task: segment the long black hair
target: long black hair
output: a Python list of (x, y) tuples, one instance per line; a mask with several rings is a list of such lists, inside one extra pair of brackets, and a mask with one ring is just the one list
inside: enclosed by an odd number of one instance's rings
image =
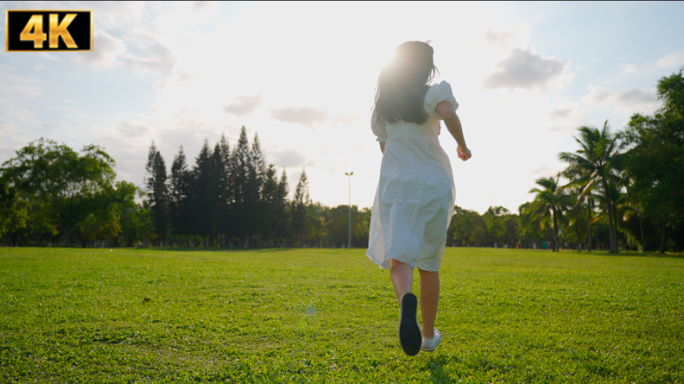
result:
[(434, 50), (428, 43), (416, 41), (408, 41), (398, 46), (395, 50), (394, 56), (390, 63), (383, 68), (377, 82), (374, 110), (378, 122), (382, 119), (389, 123), (395, 122), (400, 120), (422, 124), (427, 121), (428, 115), (424, 107), (424, 97), (429, 87), (428, 83), (433, 79), (437, 70), (433, 61)]

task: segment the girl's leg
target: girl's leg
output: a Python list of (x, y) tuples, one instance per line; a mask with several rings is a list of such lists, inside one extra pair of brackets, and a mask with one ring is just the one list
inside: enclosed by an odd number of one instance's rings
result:
[(413, 270), (410, 265), (396, 260), (391, 258), (391, 276), (397, 299), (400, 303), (401, 298), (404, 294), (408, 292), (412, 292), (412, 286)]
[(400, 314), (398, 332), (399, 341), (402, 348), (407, 355), (413, 356), (420, 352), (422, 344), (421, 330), (417, 321), (417, 308), (418, 304), (416, 296), (412, 292), (412, 286), (413, 268), (408, 264), (391, 259), (391, 275), (400, 310)]
[(439, 272), (430, 272), (419, 269), (420, 277), (420, 303), (422, 316), (423, 336), (425, 338), (430, 338), (434, 337), (434, 325), (437, 311), (439, 296)]

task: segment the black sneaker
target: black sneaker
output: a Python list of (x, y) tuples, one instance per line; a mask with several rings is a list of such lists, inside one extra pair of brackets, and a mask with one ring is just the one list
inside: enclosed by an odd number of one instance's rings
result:
[(418, 354), (421, 349), (422, 339), (422, 335), (417, 322), (417, 299), (415, 295), (409, 292), (403, 295), (401, 299), (400, 317), (399, 324), (399, 338), (400, 344), (403, 350), (407, 355), (412, 356)]

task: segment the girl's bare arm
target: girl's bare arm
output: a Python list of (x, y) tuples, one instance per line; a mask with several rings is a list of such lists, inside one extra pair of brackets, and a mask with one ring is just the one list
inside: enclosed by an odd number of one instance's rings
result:
[(380, 148), (382, 153), (384, 153), (385, 142), (380, 142), (379, 145), (380, 143)]
[(472, 155), (466, 144), (464, 137), (460, 120), (452, 104), (448, 101), (443, 101), (439, 103), (435, 109), (436, 113), (442, 118), (451, 134), (456, 140), (458, 145), (457, 149), (459, 158), (460, 158), (464, 161), (468, 160)]

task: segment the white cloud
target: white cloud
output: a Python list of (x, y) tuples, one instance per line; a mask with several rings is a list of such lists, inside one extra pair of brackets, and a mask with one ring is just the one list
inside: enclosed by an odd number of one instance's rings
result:
[(113, 37), (104, 31), (96, 31), (94, 37), (93, 52), (83, 52), (75, 53), (72, 59), (73, 62), (86, 65), (97, 68), (111, 68), (124, 64), (118, 59), (127, 50), (121, 39)]
[(119, 133), (125, 137), (130, 138), (140, 137), (149, 131), (149, 128), (143, 125), (139, 124), (131, 123), (133, 122), (124, 121), (117, 125), (116, 129)]
[(286, 149), (273, 154), (267, 153), (266, 155), (274, 160), (274, 164), (280, 167), (284, 167), (291, 168), (300, 167), (304, 165), (306, 160), (306, 156), (300, 150), (296, 149)]
[[(105, 2), (96, 1), (92, 2), (81, 2), (73, 3), (80, 9), (92, 9), (95, 23), (95, 30), (101, 29), (109, 31), (117, 30), (118, 31), (124, 30), (129, 26), (149, 21), (145, 19), (146, 15), (152, 14), (165, 5), (152, 2), (129, 2), (119, 1)], [(72, 9), (77, 7), (68, 7)]]
[(485, 78), (482, 84), (482, 89), (488, 89), (507, 88), (510, 90), (518, 89), (533, 90), (545, 90), (561, 82), (567, 83), (569, 80), (564, 74), (569, 62), (559, 60), (554, 58), (545, 58), (534, 52), (530, 49), (524, 50), (516, 48), (511, 52), (510, 56), (496, 64), (497, 71)]
[(551, 131), (565, 134), (568, 133), (573, 133), (580, 127), (590, 123), (591, 114), (591, 110), (586, 108), (580, 108), (574, 105), (559, 108), (552, 110), (549, 114), (550, 119), (552, 124), (549, 128)]
[(196, 1), (192, 3), (192, 9), (195, 11), (200, 12), (207, 9), (211, 6), (212, 2), (210, 1)]
[(79, 7), (93, 8), (95, 23), (94, 28), (95, 32), (94, 51), (74, 54), (72, 61), (95, 67), (110, 68), (126, 63), (139, 72), (165, 76), (172, 73), (172, 69), (176, 59), (169, 48), (163, 41), (165, 36), (175, 27), (176, 33), (182, 32), (189, 21), (194, 21), (196, 13), (193, 3), (117, 2), (94, 2), (90, 3), (78, 3)]
[(162, 8), (153, 21), (153, 23), (163, 35), (170, 35), (176, 37), (180, 37), (187, 33), (188, 27), (210, 24), (217, 20), (220, 12), (221, 5), (214, 2), (209, 1), (207, 2), (186, 2), (168, 3)]
[(631, 79), (635, 78), (652, 77), (661, 70), (655, 63), (651, 62), (647, 62), (642, 64), (633, 64), (621, 65), (622, 69), (618, 75), (612, 77), (605, 81), (607, 83), (622, 83)]
[(125, 57), (130, 60), (134, 69), (139, 72), (146, 73), (150, 73), (165, 76), (171, 74), (173, 67), (176, 62), (176, 57), (168, 47), (154, 35), (147, 31), (141, 28), (134, 32), (130, 39), (128, 46), (130, 54)]
[(487, 44), (495, 45), (500, 47), (507, 48), (517, 47), (521, 48), (529, 46), (531, 39), (530, 41), (529, 27), (525, 25), (513, 29), (499, 30), (495, 30), (491, 27), (487, 29), (483, 36), (483, 42)]
[(269, 110), (269, 114), (273, 119), (284, 122), (300, 124), (304, 126), (312, 129), (316, 127), (316, 125), (323, 123), (331, 117), (325, 108), (303, 106), (305, 107), (296, 107), (274, 108)]
[(684, 65), (684, 52), (674, 52), (666, 55), (655, 62), (647, 62), (640, 64), (630, 64), (622, 65), (621, 73), (607, 80), (606, 83), (619, 83), (627, 81), (633, 78), (655, 77), (654, 78), (666, 75), (668, 71), (674, 68), (678, 68)]
[(657, 61), (658, 66), (662, 68), (668, 68), (679, 67), (684, 65), (684, 52), (674, 52), (665, 56)]
[(504, 46), (506, 46), (506, 42), (511, 38), (516, 35), (516, 32), (511, 30), (499, 31), (495, 31), (490, 28), (485, 33), (483, 38), (486, 43)]
[(660, 107), (661, 103), (657, 100), (656, 90), (653, 88), (639, 88), (635, 87), (619, 91), (613, 91), (603, 87), (591, 86), (589, 88), (590, 93), (582, 98), (582, 102), (591, 105), (596, 105), (606, 107), (611, 107), (625, 115), (630, 115), (637, 112), (650, 114)]
[[(196, 24), (206, 19), (215, 19), (218, 14), (216, 10), (219, 6), (188, 3), (122, 2), (78, 3), (79, 7), (93, 8), (95, 23), (95, 34), (94, 51), (74, 54), (72, 61), (96, 67), (111, 68), (125, 63), (138, 72), (164, 76), (170, 75), (177, 60), (168, 44), (168, 37), (177, 37), (185, 32), (187, 26)], [(175, 74), (175, 79), (182, 82), (188, 79), (181, 74)]]
[(255, 95), (247, 96), (249, 95), (241, 95), (236, 97), (234, 102), (223, 107), (223, 111), (227, 113), (235, 115), (237, 117), (241, 117), (246, 116), (250, 114), (257, 108), (262, 104), (264, 97), (263, 92)]

